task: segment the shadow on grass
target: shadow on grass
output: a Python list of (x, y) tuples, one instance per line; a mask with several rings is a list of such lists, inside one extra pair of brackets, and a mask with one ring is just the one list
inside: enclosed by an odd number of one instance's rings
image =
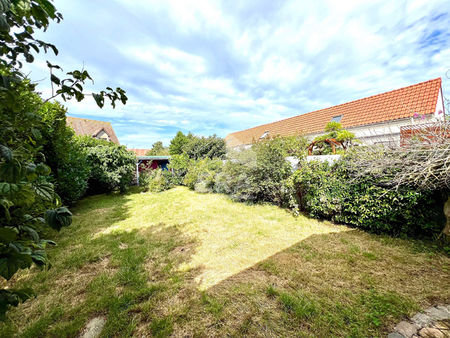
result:
[[(8, 321), (0, 326), (0, 336), (77, 336), (90, 318), (100, 315), (108, 317), (103, 336), (195, 336), (293, 336), (377, 336), (387, 332), (390, 326), (404, 316), (430, 303), (450, 301), (450, 295), (446, 283), (449, 259), (420, 242), (373, 235), (358, 230), (312, 235), (203, 291), (199, 291), (199, 285), (196, 280), (203, 272), (203, 266), (180, 271), (179, 266), (188, 265), (199, 248), (198, 240), (182, 231), (183, 224), (169, 225), (159, 221), (149, 226), (130, 230), (113, 226), (132, 217), (130, 206), (130, 195), (100, 195), (84, 199), (74, 210), (74, 224), (57, 235), (58, 246), (48, 251), (54, 268), (42, 271), (35, 268), (21, 273), (10, 285), (15, 287), (30, 286), (37, 292), (37, 297), (10, 311)], [(104, 232), (112, 227), (114, 231)]]
[(196, 241), (182, 233), (177, 226), (168, 226), (162, 222), (143, 229), (119, 230), (106, 234), (102, 231), (130, 217), (129, 202), (129, 195), (100, 195), (86, 198), (74, 208), (74, 224), (54, 236), (58, 245), (48, 250), (53, 266), (48, 269), (41, 270), (35, 267), (21, 272), (7, 284), (12, 287), (32, 287), (37, 296), (8, 311), (8, 320), (0, 325), (0, 336), (17, 336), (30, 337), (53, 336), (77, 336), (90, 318), (100, 315), (107, 316), (107, 322), (102, 334), (106, 336), (129, 336), (138, 330), (144, 330), (147, 334), (164, 335), (171, 331), (172, 321), (168, 319), (167, 312), (170, 302), (163, 308), (159, 306), (173, 295), (178, 297), (180, 292), (186, 288), (194, 290), (195, 286), (192, 281), (201, 270), (178, 271), (176, 267), (190, 260), (191, 255), (195, 253)]
[[(421, 308), (436, 304), (450, 303), (450, 291), (447, 286), (449, 258), (419, 241), (406, 240), (370, 234), (355, 229), (345, 232), (313, 235), (208, 289), (207, 294), (222, 305), (222, 315), (216, 317), (216, 322), (227, 328), (220, 332), (228, 335), (309, 336), (381, 336), (388, 333), (394, 324)], [(228, 314), (242, 314), (242, 316), (232, 316)], [(200, 312), (193, 317), (200, 317)]]

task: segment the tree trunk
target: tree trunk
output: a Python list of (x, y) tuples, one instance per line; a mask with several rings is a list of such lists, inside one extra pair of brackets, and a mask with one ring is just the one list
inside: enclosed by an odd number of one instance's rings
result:
[(443, 234), (447, 236), (447, 239), (450, 235), (450, 197), (449, 195), (446, 204), (445, 202), (444, 209), (444, 213), (446, 217), (446, 225), (442, 232), (442, 234)]

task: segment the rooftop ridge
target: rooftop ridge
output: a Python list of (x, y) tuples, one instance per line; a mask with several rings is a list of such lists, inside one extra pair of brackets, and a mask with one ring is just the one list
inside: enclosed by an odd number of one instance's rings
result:
[(296, 118), (300, 116), (304, 116), (333, 108), (339, 107), (358, 102), (359, 101), (370, 99), (379, 96), (388, 94), (414, 87), (426, 84), (426, 83), (438, 81), (442, 85), (442, 81), (441, 77), (437, 77), (439, 78), (432, 79), (418, 83), (388, 91), (358, 99), (339, 104), (324, 108), (301, 114), (286, 118), (267, 123), (256, 126), (231, 133), (228, 135), (232, 135), (251, 130), (257, 128), (261, 128), (261, 127), (270, 125)]
[(85, 120), (92, 121), (101, 122), (109, 124), (111, 124), (111, 122), (102, 120), (91, 119), (87, 118), (79, 117), (70, 116), (66, 116), (66, 118), (75, 119)]

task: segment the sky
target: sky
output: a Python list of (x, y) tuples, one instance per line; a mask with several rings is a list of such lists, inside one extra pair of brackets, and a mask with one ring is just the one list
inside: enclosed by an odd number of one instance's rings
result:
[(130, 148), (150, 148), (155, 141), (162, 141), (166, 146), (178, 130), (205, 136), (215, 134), (224, 137), (229, 133), (372, 95), (442, 76), (445, 96), (450, 97), (450, 36), (450, 0), (392, 1), (345, 0), (285, 1), (267, 0), (225, 1), (63, 0), (53, 2), (65, 19), (59, 24), (55, 23), (37, 37), (57, 45), (60, 55), (40, 54), (33, 63), (24, 68), (45, 98), (51, 95), (47, 60), (60, 65), (66, 71), (85, 67), (96, 82), (86, 87), (88, 91), (99, 91), (108, 86), (126, 89), (129, 100), (125, 106), (98, 108), (91, 97), (82, 102), (65, 102), (69, 116), (97, 119), (111, 122), (120, 142)]

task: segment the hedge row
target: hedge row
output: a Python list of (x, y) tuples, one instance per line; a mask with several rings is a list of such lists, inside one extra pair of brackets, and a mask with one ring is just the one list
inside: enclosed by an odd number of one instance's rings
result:
[(440, 193), (435, 191), (420, 191), (407, 187), (393, 189), (384, 185), (381, 180), (373, 177), (366, 177), (354, 180), (349, 173), (356, 168), (350, 168), (348, 163), (354, 163), (349, 156), (361, 156), (361, 152), (349, 153), (341, 160), (333, 164), (304, 161), (304, 154), (300, 152), (294, 154), (300, 161), (300, 168), (294, 172), (285, 157), (294, 153), (291, 150), (306, 142), (300, 138), (277, 138), (260, 142), (248, 150), (228, 153), (226, 160), (205, 158), (200, 160), (194, 160), (178, 155), (174, 156), (170, 165), (173, 171), (157, 176), (160, 181), (157, 190), (163, 190), (180, 183), (199, 192), (213, 192), (226, 194), (235, 200), (243, 202), (267, 202), (290, 209), (296, 213), (302, 211), (315, 218), (324, 219), (353, 226), (378, 233), (387, 233), (396, 235), (425, 236), (432, 237), (442, 231), (445, 221), (442, 209), (443, 199)]

